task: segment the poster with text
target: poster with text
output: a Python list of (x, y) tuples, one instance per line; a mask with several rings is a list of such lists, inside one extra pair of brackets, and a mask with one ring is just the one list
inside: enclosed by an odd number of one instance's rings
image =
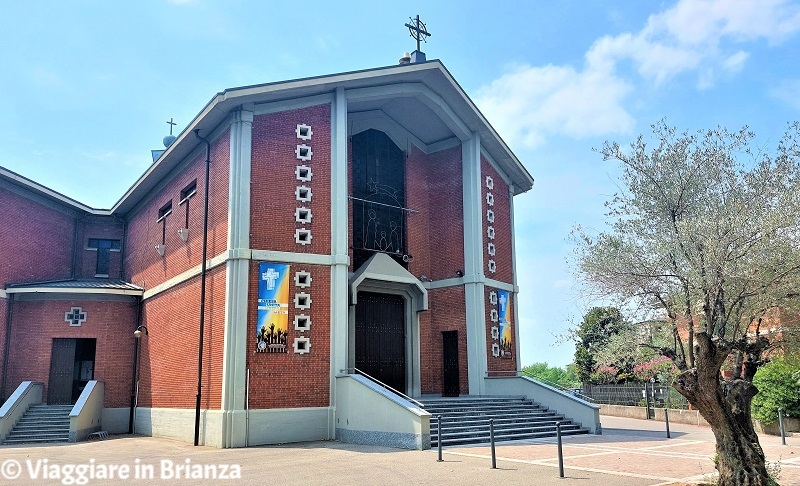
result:
[(257, 352), (268, 353), (287, 353), (286, 345), (288, 328), (289, 286), (290, 265), (266, 262), (259, 262), (259, 269), (257, 319), (256, 331), (257, 341)]
[(512, 347), (512, 326), (511, 313), (509, 312), (510, 302), (510, 294), (506, 291), (498, 290), (499, 330), (500, 349), (501, 348), (500, 356), (506, 358), (510, 358), (513, 356)]

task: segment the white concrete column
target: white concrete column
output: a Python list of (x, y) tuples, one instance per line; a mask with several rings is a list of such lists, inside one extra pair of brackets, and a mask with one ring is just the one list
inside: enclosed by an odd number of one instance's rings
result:
[(485, 315), (483, 241), (483, 223), (482, 188), (480, 154), (480, 137), (474, 133), (472, 138), (462, 144), (463, 200), (465, 267), (465, 282), (467, 345), (469, 391), (470, 395), (483, 395), (485, 391), (484, 379), (487, 369)]
[(255, 334), (247, 328), (249, 270), (250, 220), (250, 191), (253, 111), (251, 106), (234, 113), (230, 129), (228, 240), (228, 249), (231, 259), (226, 262), (226, 290), (222, 390), (222, 447), (244, 447), (246, 438), (245, 396), (246, 392), (246, 364), (248, 337)]
[[(331, 112), (332, 121), (331, 140), (331, 250), (332, 256), (330, 297), (331, 320), (330, 399), (331, 407), (336, 407), (335, 375), (347, 367), (348, 317), (349, 306), (348, 283), (348, 267), (349, 263), (348, 248), (348, 210), (347, 103), (345, 89), (339, 86), (336, 90)], [(335, 438), (335, 418), (332, 414), (329, 424), (330, 437)]]
[(517, 273), (516, 256), (514, 209), (514, 203), (513, 199), (515, 189), (513, 185), (509, 184), (509, 198), (511, 238), (512, 264), (512, 272), (513, 296), (512, 302), (514, 323), (512, 328), (514, 332), (515, 351), (516, 355), (517, 371), (522, 370), (522, 364), (520, 360), (520, 342), (519, 297), (519, 293)]

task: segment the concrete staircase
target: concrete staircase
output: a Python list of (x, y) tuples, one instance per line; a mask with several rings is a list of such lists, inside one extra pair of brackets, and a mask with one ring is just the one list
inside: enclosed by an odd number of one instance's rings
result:
[(13, 428), (3, 444), (24, 444), (54, 442), (69, 442), (70, 413), (73, 407), (72, 405), (47, 405), (41, 404), (31, 406), (25, 414)]
[(561, 422), (562, 435), (588, 434), (588, 430), (577, 424), (565, 420), (564, 416), (542, 407), (523, 397), (465, 397), (461, 398), (423, 398), (425, 410), (432, 414), (430, 425), (432, 447), (438, 447), (438, 419), (442, 417), (442, 446), (485, 443), (489, 443), (489, 420), (494, 419), (495, 441), (504, 441), (524, 439), (556, 437), (556, 423)]

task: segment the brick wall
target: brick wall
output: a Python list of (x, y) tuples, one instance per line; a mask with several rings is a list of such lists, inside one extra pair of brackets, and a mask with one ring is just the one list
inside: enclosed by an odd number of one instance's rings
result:
[(69, 278), (71, 274), (75, 218), (66, 212), (59, 211), (0, 187), (0, 229), (0, 288), (10, 283), (30, 282)]
[[(142, 324), (148, 327), (149, 335), (141, 338), (139, 407), (194, 408), (196, 403), (199, 328), (200, 276), (191, 279), (143, 302)], [(204, 335), (202, 395), (201, 407), (207, 409), (220, 409), (223, 359), (226, 272), (224, 265), (209, 271), (207, 278)]]
[[(96, 347), (94, 379), (106, 382), (104, 406), (109, 407), (129, 407), (130, 400), (134, 338), (132, 334), (137, 311), (135, 302), (114, 302), (71, 300), (52, 301), (18, 301), (14, 303), (6, 394), (10, 394), (24, 380), (40, 381), (45, 384), (44, 396), (46, 401), (53, 338), (96, 338)], [(64, 320), (64, 316), (72, 307), (81, 307), (87, 314), (87, 319), (80, 327), (72, 327)]]
[[(507, 283), (513, 283), (512, 248), (511, 242), (512, 234), (511, 227), (512, 223), (510, 215), (510, 195), (508, 186), (488, 161), (482, 155), (481, 162), (483, 203), (484, 241), (484, 272), (487, 277)], [(488, 242), (494, 242), (497, 253), (492, 257), (488, 252)], [(495, 219), (493, 223), (488, 222), (486, 214), (489, 209), (493, 210)], [(489, 259), (496, 261), (496, 272), (492, 273), (488, 268)], [(493, 240), (488, 237), (487, 229), (490, 225), (495, 231), (495, 236)], [(486, 182), (486, 176), (491, 176), (493, 184), (493, 189), (488, 188)], [(493, 197), (493, 206), (488, 205), (487, 196), (490, 192)]]
[[(331, 140), (330, 125), (331, 109), (329, 103), (306, 108), (255, 116), (253, 124), (251, 195), (251, 248), (301, 253), (329, 254), (331, 246), (330, 192), (331, 188)], [(295, 210), (300, 207), (309, 208), (312, 213), (312, 222), (303, 224), (295, 222)], [(311, 244), (302, 245), (295, 242), (295, 229), (311, 229)], [(311, 168), (312, 180), (307, 182), (296, 180), (295, 167), (303, 165)], [(296, 201), (295, 189), (302, 185), (311, 188), (312, 197), (310, 202)], [(312, 148), (312, 157), (310, 161), (301, 161), (296, 156), (296, 147), (302, 143)], [(310, 140), (299, 140), (295, 131), (298, 124), (311, 125), (312, 135)]]
[[(326, 266), (292, 264), (290, 270), (288, 332), (287, 353), (256, 353), (257, 300), (258, 286), (258, 262), (251, 261), (248, 314), (248, 351), (247, 366), (250, 370), (250, 408), (278, 408), (327, 407), (330, 400), (330, 268)], [(311, 309), (301, 311), (294, 308), (293, 297), (298, 290), (311, 294)], [(310, 338), (310, 353), (301, 355), (293, 352), (293, 338), (301, 336)], [(312, 277), (311, 286), (304, 289), (295, 286), (293, 273), (299, 270), (309, 271)], [(311, 319), (310, 329), (302, 333), (294, 330), (294, 316), (299, 313), (309, 315)]]
[[(125, 269), (126, 278), (133, 283), (149, 289), (201, 263), (202, 253), (204, 198), (205, 151), (203, 151), (171, 178), (165, 186), (146, 200), (129, 219), (126, 232)], [(227, 249), (229, 167), (230, 161), (229, 131), (226, 131), (211, 143), (210, 189), (208, 239), (208, 258), (215, 256)], [(178, 229), (186, 227), (186, 204), (179, 205), (181, 191), (196, 179), (197, 192), (189, 201), (189, 239), (186, 243), (178, 236)], [(161, 257), (155, 250), (155, 245), (162, 243), (162, 222), (157, 222), (159, 210), (171, 200), (173, 213), (166, 218), (165, 256)]]
[[(96, 276), (98, 251), (88, 249), (88, 240), (95, 238), (99, 239), (120, 240), (123, 244), (123, 224), (118, 220), (112, 217), (85, 216), (78, 222), (78, 250), (76, 254), (76, 278), (90, 278)], [(109, 279), (119, 279), (120, 277), (122, 251), (111, 251), (109, 261)]]
[(420, 314), (420, 353), (422, 394), (440, 394), (443, 390), (443, 359), (442, 352), (443, 342), (442, 331), (458, 331), (458, 341), (460, 394), (469, 394), (466, 336), (466, 311), (465, 292), (463, 286), (434, 289), (429, 290), (429, 310)]

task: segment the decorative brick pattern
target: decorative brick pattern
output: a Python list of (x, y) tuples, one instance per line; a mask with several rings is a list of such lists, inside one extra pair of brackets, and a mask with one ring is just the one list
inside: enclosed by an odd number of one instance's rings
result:
[[(331, 232), (330, 211), (331, 163), (330, 104), (325, 104), (305, 108), (255, 116), (253, 122), (251, 204), (251, 248), (258, 249), (305, 253), (330, 253)], [(312, 222), (296, 222), (295, 217), (297, 207), (314, 209)], [(298, 229), (309, 230), (312, 237), (306, 245), (296, 240), (295, 234)], [(311, 127), (307, 140), (298, 138), (298, 124)], [(309, 167), (309, 181), (301, 180), (298, 174), (298, 166)], [(308, 160), (298, 160), (299, 145), (309, 147)], [(306, 187), (309, 194), (304, 198), (298, 198), (297, 187)], [(315, 342), (313, 355), (320, 347)]]

